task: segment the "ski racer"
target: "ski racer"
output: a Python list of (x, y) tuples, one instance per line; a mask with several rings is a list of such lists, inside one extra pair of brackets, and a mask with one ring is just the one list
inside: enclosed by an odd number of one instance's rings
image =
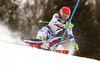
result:
[[(67, 7), (63, 7), (61, 8), (59, 13), (55, 13), (52, 18), (50, 22), (50, 23), (43, 27), (41, 27), (43, 28), (39, 30), (36, 38), (42, 40), (44, 42), (40, 47), (44, 49), (49, 49), (50, 47), (49, 43), (51, 39), (55, 38), (56, 35), (65, 28), (67, 27), (65, 24), (68, 24), (68, 20), (70, 16), (71, 12), (71, 10)], [(75, 43), (75, 40), (72, 32), (73, 24), (70, 23), (70, 24), (67, 30), (67, 31), (70, 41), (74, 47), (74, 50), (79, 50), (75, 48), (77, 47), (75, 46), (79, 46)], [(56, 23), (54, 24), (51, 23)]]

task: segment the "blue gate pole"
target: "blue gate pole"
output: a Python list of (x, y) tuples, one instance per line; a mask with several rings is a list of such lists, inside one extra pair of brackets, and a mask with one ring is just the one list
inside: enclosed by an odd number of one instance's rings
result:
[(78, 0), (73, 12), (69, 21), (66, 29), (65, 30), (65, 31), (60, 41), (53, 50), (54, 52), (55, 50), (58, 46), (59, 46), (63, 39), (67, 31), (69, 25), (71, 21), (76, 10), (80, 1), (81, 0)]

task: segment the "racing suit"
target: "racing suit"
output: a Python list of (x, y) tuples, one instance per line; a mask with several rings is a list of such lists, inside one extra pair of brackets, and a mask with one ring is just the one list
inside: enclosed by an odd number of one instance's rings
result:
[[(67, 20), (65, 21), (62, 20), (59, 14), (55, 13), (52, 18), (49, 24), (43, 27), (41, 27), (43, 28), (39, 30), (36, 38), (40, 39), (40, 35), (41, 36), (43, 41), (48, 42), (50, 42), (51, 39), (55, 38), (55, 37), (58, 33), (64, 29), (64, 24), (68, 24), (68, 21)], [(71, 42), (75, 42), (74, 37), (72, 32), (72, 28), (68, 28), (67, 31), (69, 38)]]

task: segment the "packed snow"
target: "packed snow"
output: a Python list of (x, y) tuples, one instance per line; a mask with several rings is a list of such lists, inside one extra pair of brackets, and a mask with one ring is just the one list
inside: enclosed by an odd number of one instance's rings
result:
[(100, 61), (95, 60), (86, 58), (79, 57), (68, 55), (58, 53), (54, 52), (47, 51), (34, 48), (25, 46), (17, 45), (4, 42), (0, 42), (0, 65), (81, 65), (79, 64), (84, 65), (100, 65)]
[(14, 35), (13, 36), (11, 31), (10, 33), (9, 30), (5, 27), (1, 25), (0, 26), (0, 30), (1, 28), (0, 35), (0, 65), (100, 65), (100, 61), (96, 60), (83, 57), (79, 57), (70, 55), (66, 55), (64, 54), (58, 53), (51, 51), (47, 51), (39, 49), (33, 48), (28, 46), (22, 45), (17, 45), (15, 42), (15, 40), (19, 38), (19, 37), (16, 36), (15, 38), (13, 37)]

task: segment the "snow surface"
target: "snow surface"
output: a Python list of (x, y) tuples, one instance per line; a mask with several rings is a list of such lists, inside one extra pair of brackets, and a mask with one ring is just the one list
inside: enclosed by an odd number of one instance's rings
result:
[(77, 65), (81, 65), (79, 64), (84, 65), (100, 65), (100, 61), (95, 60), (86, 58), (79, 57), (68, 55), (58, 53), (47, 51), (34, 48), (30, 47), (17, 45), (4, 42), (0, 42), (0, 65), (74, 65), (72, 64)]
[(100, 65), (100, 61), (92, 59), (80, 57), (69, 55), (67, 55), (63, 54), (50, 51), (47, 51), (43, 50), (30, 47), (26, 46), (20, 45), (15, 44), (15, 40), (19, 38), (20, 37), (16, 37), (14, 38), (15, 35), (11, 32), (5, 27), (2, 25), (0, 25), (0, 29), (3, 31), (0, 31), (0, 65)]

